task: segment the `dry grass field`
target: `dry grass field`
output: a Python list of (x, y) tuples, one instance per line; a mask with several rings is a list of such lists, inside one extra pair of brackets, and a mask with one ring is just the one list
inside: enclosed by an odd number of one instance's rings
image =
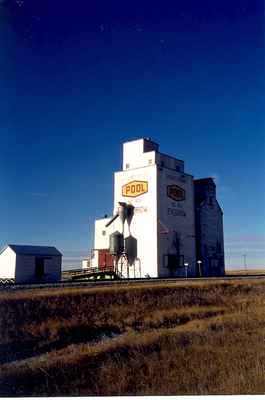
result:
[(265, 275), (265, 270), (263, 269), (257, 269), (251, 268), (247, 269), (241, 268), (243, 269), (236, 269), (226, 270), (226, 275), (251, 275)]
[(84, 288), (38, 289), (0, 294), (0, 396), (119, 395), (256, 394), (265, 394), (265, 279), (235, 280), (221, 280), (169, 283), (152, 283), (130, 286), (124, 284), (110, 287)]

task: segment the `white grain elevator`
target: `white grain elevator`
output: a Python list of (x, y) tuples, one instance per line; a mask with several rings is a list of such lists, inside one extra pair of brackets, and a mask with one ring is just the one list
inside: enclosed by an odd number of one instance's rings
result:
[[(201, 250), (199, 255), (196, 235), (200, 236), (200, 244), (203, 245), (204, 236), (198, 230), (199, 225), (195, 221), (195, 210), (199, 209), (194, 197), (194, 181), (193, 176), (185, 172), (183, 161), (159, 152), (159, 146), (148, 138), (137, 139), (123, 144), (123, 157), (122, 170), (114, 173), (114, 206), (113, 215), (119, 215), (121, 205), (131, 206), (133, 213), (124, 225), (121, 218), (117, 218), (109, 225), (112, 218), (107, 218), (96, 220), (95, 225), (95, 249), (91, 262), (93, 268), (102, 266), (102, 254), (105, 258), (105, 265), (112, 265), (112, 259), (109, 253), (110, 245), (110, 236), (114, 233), (122, 233), (124, 238), (124, 252), (128, 261), (127, 270), (128, 276), (133, 277), (140, 271), (141, 276), (160, 277), (173, 277), (184, 276), (193, 277), (198, 275), (198, 256), (204, 267), (200, 272), (204, 271), (206, 276), (209, 270)], [(215, 230), (223, 231), (222, 222), (216, 228), (212, 227), (211, 234), (218, 238), (219, 254), (222, 250), (220, 269), (215, 266), (214, 275), (222, 275), (224, 270), (222, 234), (216, 235)], [(222, 214), (218, 213), (217, 219), (222, 220)], [(197, 221), (201, 215), (197, 212)], [(216, 210), (209, 211), (213, 214)], [(212, 218), (208, 218), (209, 224)]]

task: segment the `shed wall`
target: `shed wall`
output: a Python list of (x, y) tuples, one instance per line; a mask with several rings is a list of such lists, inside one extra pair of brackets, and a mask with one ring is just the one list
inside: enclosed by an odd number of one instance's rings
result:
[(36, 264), (36, 258), (41, 256), (18, 254), (17, 256), (16, 273), (15, 279), (16, 283), (33, 282), (56, 282), (60, 281), (61, 277), (61, 256), (42, 256), (45, 260), (44, 261), (44, 275), (41, 279), (36, 276), (35, 268)]
[(13, 279), (15, 278), (16, 260), (16, 255), (14, 251), (9, 247), (7, 247), (0, 255), (0, 278), (3, 279)]

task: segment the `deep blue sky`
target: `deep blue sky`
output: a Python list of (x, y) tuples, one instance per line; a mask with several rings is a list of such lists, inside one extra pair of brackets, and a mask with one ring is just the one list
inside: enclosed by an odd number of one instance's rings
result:
[(148, 136), (160, 144), (161, 151), (185, 160), (186, 171), (197, 178), (211, 176), (216, 178), (218, 198), (224, 212), (226, 266), (241, 266), (246, 252), (248, 265), (265, 268), (265, 193), (264, 189), (265, 153), (265, 123), (264, 2), (255, 0), (170, 2), (164, 1), (101, 1), (0, 0), (0, 207), (1, 211), (0, 246), (10, 243), (55, 245), (65, 254), (64, 265), (80, 266), (79, 258), (85, 256), (93, 243), (94, 220), (113, 210), (113, 172), (120, 169), (122, 141)]

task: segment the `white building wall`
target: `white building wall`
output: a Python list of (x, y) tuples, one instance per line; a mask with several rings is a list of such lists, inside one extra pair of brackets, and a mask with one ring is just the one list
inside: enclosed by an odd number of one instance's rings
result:
[(102, 218), (104, 219), (99, 219), (95, 221), (95, 232), (96, 232), (95, 236), (94, 245), (94, 249), (108, 249), (109, 247), (109, 236), (113, 231), (113, 224), (112, 224), (108, 227), (106, 227), (106, 224), (112, 219), (110, 218)]
[[(126, 202), (127, 204), (131, 204), (135, 207), (131, 225), (131, 235), (137, 239), (137, 255), (141, 263), (141, 275), (144, 276), (147, 274), (152, 277), (158, 276), (157, 255), (156, 247), (157, 249), (157, 171), (156, 164), (144, 167), (126, 171), (115, 172), (114, 206), (114, 214), (116, 214), (119, 206), (118, 202)], [(142, 181), (148, 183), (148, 191), (136, 197), (128, 197), (123, 195), (122, 190), (122, 186), (134, 181)], [(121, 233), (121, 222), (117, 219), (113, 224), (113, 230), (119, 230)], [(125, 222), (125, 237), (129, 235), (127, 224)]]
[[(176, 247), (174, 243), (176, 239), (176, 232), (180, 242), (179, 250), (179, 254), (184, 256), (184, 262), (189, 264), (188, 271), (188, 276), (195, 276), (196, 272), (196, 256), (195, 233), (194, 197), (193, 178), (191, 175), (185, 174), (172, 170), (164, 168), (158, 168), (158, 225), (159, 245), (158, 249), (159, 265), (159, 276), (170, 276), (170, 271), (167, 267), (167, 254), (172, 254), (176, 253)], [(185, 191), (185, 199), (178, 201), (173, 200), (168, 196), (167, 189), (168, 185), (176, 185)], [(185, 276), (185, 268), (175, 269), (174, 276)]]
[(124, 163), (123, 166), (124, 170), (130, 170), (138, 168), (140, 168), (155, 164), (155, 161), (156, 155), (154, 151), (149, 151), (151, 152), (144, 153), (139, 155), (136, 153), (133, 158), (132, 156), (126, 158)]
[(95, 228), (94, 245), (94, 249), (91, 260), (90, 261), (90, 265), (93, 269), (98, 267), (99, 258), (97, 250), (102, 249), (109, 249), (109, 237), (115, 230), (115, 222), (108, 227), (106, 227), (106, 224), (112, 219), (110, 218), (103, 218), (95, 221)]
[(151, 141), (143, 139), (138, 139), (140, 140), (131, 141), (123, 144), (123, 170), (139, 168), (155, 164), (156, 152), (158, 149), (158, 145)]
[(81, 268), (84, 269), (86, 269), (90, 267), (90, 258), (85, 258), (87, 259), (83, 259), (81, 264)]
[[(92, 252), (91, 256), (90, 267), (92, 268), (96, 268), (98, 267), (99, 259), (98, 254), (98, 250), (97, 252), (96, 250)], [(97, 233), (95, 231), (95, 237)]]
[(9, 247), (7, 247), (0, 255), (0, 279), (13, 279), (15, 278), (16, 260), (16, 255), (14, 251)]

